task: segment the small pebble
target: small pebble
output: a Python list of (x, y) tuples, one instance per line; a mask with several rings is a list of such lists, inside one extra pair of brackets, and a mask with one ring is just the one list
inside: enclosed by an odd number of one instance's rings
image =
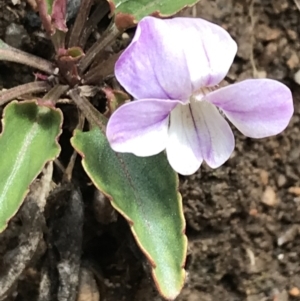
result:
[(267, 186), (263, 194), (262, 199), (262, 203), (266, 204), (268, 206), (273, 207), (277, 205), (278, 204), (278, 200), (276, 196), (276, 194), (274, 190), (271, 186)]
[(286, 177), (282, 174), (281, 173), (278, 177), (277, 182), (278, 187), (281, 187), (285, 185), (287, 181)]
[(251, 295), (247, 296), (247, 301), (260, 301), (261, 299), (261, 295)]
[(294, 240), (297, 235), (299, 231), (299, 229), (297, 225), (293, 225), (295, 226), (290, 227), (287, 231), (280, 236), (277, 241), (278, 246), (281, 246), (290, 241)]
[(287, 33), (288, 35), (290, 39), (291, 39), (295, 41), (297, 40), (297, 32), (293, 30), (289, 29), (288, 28)]
[(298, 65), (299, 67), (299, 58), (297, 53), (295, 52), (293, 52), (289, 58), (286, 63), (289, 68), (289, 69), (293, 69), (297, 67)]
[(267, 171), (266, 170), (262, 170), (261, 169), (260, 174), (261, 181), (263, 185), (267, 185), (269, 180), (269, 175)]
[(294, 297), (296, 297), (300, 296), (300, 292), (299, 288), (295, 287), (293, 287), (289, 292), (290, 295)]
[(264, 70), (257, 70), (255, 73), (255, 78), (263, 79), (267, 77), (267, 72)]
[(300, 85), (300, 70), (298, 70), (294, 75), (294, 81), (298, 84)]
[(100, 299), (100, 294), (97, 283), (94, 276), (92, 272), (86, 268), (81, 268), (80, 272), (80, 276), (78, 292), (77, 299), (76, 301), (99, 301)]
[(273, 300), (276, 301), (288, 301), (289, 297), (288, 299), (288, 294), (286, 290), (284, 290), (280, 292), (274, 296)]
[(257, 39), (265, 41), (269, 41), (278, 39), (282, 32), (278, 29), (274, 28), (271, 28), (265, 24), (259, 24), (257, 27), (256, 31), (255, 31)]
[(288, 190), (288, 192), (297, 196), (300, 196), (300, 187), (290, 187)]
[(253, 216), (257, 216), (258, 212), (256, 208), (252, 208), (251, 210), (250, 208), (249, 215)]
[(12, 23), (6, 28), (5, 37), (5, 42), (9, 45), (16, 48), (21, 48), (22, 44), (27, 40), (25, 39), (29, 39), (27, 32), (23, 26), (18, 24)]
[(279, 261), (280, 259), (280, 261), (284, 259), (284, 254), (279, 254), (277, 257)]

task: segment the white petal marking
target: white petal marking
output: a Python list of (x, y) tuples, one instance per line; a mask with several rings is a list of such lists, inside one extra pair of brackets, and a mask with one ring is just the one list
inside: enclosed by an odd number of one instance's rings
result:
[(191, 102), (191, 109), (196, 130), (198, 137), (199, 145), (200, 143), (201, 154), (203, 158), (210, 167), (215, 168), (221, 166), (224, 162), (228, 160), (234, 148), (234, 137), (231, 129), (229, 125), (224, 118), (220, 114), (215, 106), (205, 101), (198, 102)]
[(191, 108), (189, 104), (187, 105), (177, 105), (175, 109), (171, 112), (170, 117), (170, 125), (168, 135), (168, 141), (166, 149), (168, 159), (173, 169), (179, 173), (185, 175), (190, 175), (196, 172), (199, 168), (203, 160), (201, 154), (199, 142), (193, 119), (191, 113)]

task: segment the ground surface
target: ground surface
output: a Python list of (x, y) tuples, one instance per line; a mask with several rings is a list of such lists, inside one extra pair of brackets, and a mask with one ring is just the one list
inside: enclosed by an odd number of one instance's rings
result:
[[(259, 140), (248, 139), (236, 132), (236, 149), (231, 159), (223, 166), (215, 171), (203, 165), (197, 175), (181, 178), (180, 189), (183, 195), (185, 216), (187, 221), (187, 234), (189, 238), (188, 277), (186, 285), (177, 301), (277, 301), (300, 300), (300, 98), (300, 86), (295, 83), (294, 75), (300, 68), (300, 12), (292, 0), (281, 0), (245, 1), (223, 0), (209, 1), (202, 0), (196, 11), (197, 15), (219, 24), (228, 30), (239, 45), (239, 51), (229, 74), (230, 78), (234, 81), (255, 77), (268, 77), (283, 81), (294, 91), (295, 114), (287, 130), (282, 134), (274, 138)], [(144, 271), (141, 257), (133, 242), (128, 245), (130, 234), (122, 219), (112, 225), (100, 226), (92, 218), (85, 222), (84, 242), (85, 246), (83, 259), (97, 271), (102, 295), (101, 300), (114, 301), (161, 301), (154, 289), (149, 275)], [(13, 22), (24, 26), (24, 37), (21, 48), (43, 56), (41, 49), (44, 41), (32, 34), (33, 30), (25, 23), (24, 7), (13, 7), (10, 0), (0, 0), (0, 38), (4, 38), (8, 26)], [(32, 77), (30, 69), (10, 64), (0, 63), (0, 88), (7, 88), (17, 83), (29, 82)], [(34, 288), (37, 284), (39, 262), (25, 271), (21, 281), (15, 288), (14, 296), (6, 300), (33, 300)], [(17, 245), (18, 222), (10, 226), (5, 235), (0, 236), (0, 256)], [(86, 301), (94, 301), (91, 297), (86, 296)], [(35, 47), (38, 39), (39, 47)], [(121, 231), (122, 235), (115, 235)]]

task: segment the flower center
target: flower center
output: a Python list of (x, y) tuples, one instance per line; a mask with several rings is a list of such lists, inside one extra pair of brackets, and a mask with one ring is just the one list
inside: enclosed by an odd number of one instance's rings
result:
[(218, 87), (204, 87), (197, 90), (191, 95), (189, 100), (191, 104), (191, 102), (194, 102), (205, 101), (205, 95), (211, 92), (212, 91), (213, 91)]

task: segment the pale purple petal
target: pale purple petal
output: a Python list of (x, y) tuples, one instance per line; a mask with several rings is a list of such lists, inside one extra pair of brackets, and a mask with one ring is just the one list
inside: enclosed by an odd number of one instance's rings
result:
[(163, 20), (152, 17), (147, 17), (139, 22), (133, 41), (120, 57), (115, 66), (115, 73), (117, 78), (127, 91), (137, 99), (143, 98), (174, 99), (187, 100), (193, 92), (202, 87), (216, 85), (225, 77), (231, 65), (237, 50), (237, 45), (227, 32), (219, 26), (199, 18), (178, 18)]
[(111, 147), (118, 152), (127, 152), (132, 153), (138, 156), (149, 156), (157, 154), (165, 149), (167, 141), (169, 116), (170, 111), (176, 106), (178, 102), (167, 100), (145, 99), (144, 100), (134, 101), (121, 106), (111, 117), (108, 122), (106, 134)]
[(215, 106), (205, 101), (198, 102), (191, 102), (191, 110), (195, 127), (197, 131), (198, 135), (199, 144), (201, 148), (201, 153), (203, 158), (208, 165), (212, 168), (216, 168), (220, 166), (228, 160), (230, 156), (234, 149), (235, 143), (233, 134), (231, 129), (229, 125), (224, 118), (220, 114)]
[(277, 134), (283, 131), (287, 126), (293, 114), (293, 102), (291, 92), (287, 86), (277, 81), (269, 79), (251, 79), (219, 89), (206, 95), (205, 99), (219, 107), (230, 121), (246, 136), (254, 138), (262, 138)]
[(177, 172), (183, 175), (190, 175), (196, 172), (199, 168), (203, 160), (202, 157), (199, 142), (199, 140), (191, 114), (189, 105), (179, 105), (171, 112), (170, 119), (170, 124), (168, 141), (166, 149), (168, 160), (173, 169)]

